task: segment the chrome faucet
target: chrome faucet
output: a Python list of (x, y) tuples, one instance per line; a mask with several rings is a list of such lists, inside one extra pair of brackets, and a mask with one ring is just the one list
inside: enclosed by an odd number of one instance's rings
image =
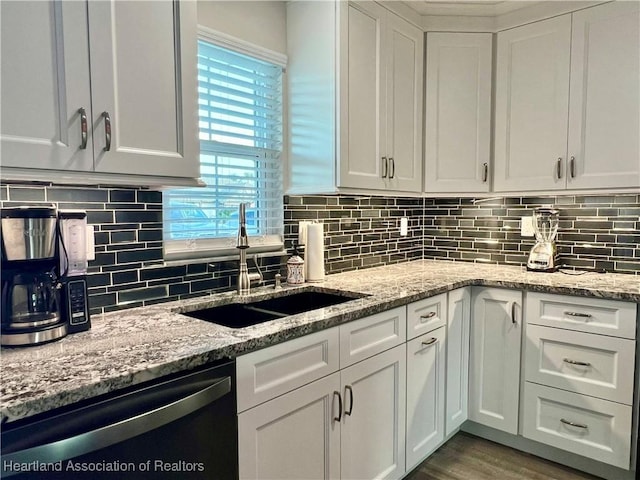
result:
[(247, 295), (250, 291), (251, 282), (262, 282), (263, 278), (255, 257), (254, 258), (258, 272), (249, 274), (246, 257), (246, 251), (249, 247), (248, 238), (246, 231), (246, 203), (240, 203), (239, 208), (239, 225), (236, 248), (239, 249), (239, 269), (237, 289), (237, 293), (240, 295)]

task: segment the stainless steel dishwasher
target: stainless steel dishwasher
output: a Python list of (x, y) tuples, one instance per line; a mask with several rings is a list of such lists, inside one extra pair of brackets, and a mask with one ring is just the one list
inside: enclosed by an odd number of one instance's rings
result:
[(234, 480), (238, 478), (237, 455), (237, 422), (235, 392), (235, 362), (227, 361), (190, 372), (163, 378), (80, 403), (35, 417), (2, 425), (1, 439), (2, 465), (2, 478), (47, 480), (52, 479), (199, 479)]

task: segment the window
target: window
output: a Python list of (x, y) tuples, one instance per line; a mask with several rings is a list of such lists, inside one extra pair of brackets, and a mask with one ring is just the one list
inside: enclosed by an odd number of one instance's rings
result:
[(172, 259), (228, 255), (237, 253), (235, 246), (238, 227), (238, 208), (240, 203), (247, 203), (247, 230), (251, 251), (283, 250), (283, 196), (281, 162), (282, 150), (282, 66), (226, 48), (202, 39), (198, 41), (198, 87), (200, 158), (201, 178), (207, 187), (167, 190), (163, 196), (165, 258)]

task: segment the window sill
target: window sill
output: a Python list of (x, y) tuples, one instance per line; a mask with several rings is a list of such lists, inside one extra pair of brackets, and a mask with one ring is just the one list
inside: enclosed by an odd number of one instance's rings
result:
[[(193, 258), (177, 259), (170, 259), (166, 260), (161, 264), (157, 266), (159, 267), (178, 266), (196, 264), (209, 263), (218, 263), (218, 262), (239, 260), (239, 254), (229, 255), (224, 255)], [(247, 254), (248, 257), (264, 258), (268, 258), (282, 256), (286, 256), (288, 252), (283, 249), (277, 251), (259, 252), (251, 252), (251, 249)]]

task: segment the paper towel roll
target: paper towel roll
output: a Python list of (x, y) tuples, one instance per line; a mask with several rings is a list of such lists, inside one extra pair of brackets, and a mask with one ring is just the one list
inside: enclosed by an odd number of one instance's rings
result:
[(324, 269), (324, 246), (323, 223), (312, 223), (307, 226), (306, 264), (307, 266), (307, 272), (306, 280), (309, 282), (320, 282), (324, 281), (325, 272)]

